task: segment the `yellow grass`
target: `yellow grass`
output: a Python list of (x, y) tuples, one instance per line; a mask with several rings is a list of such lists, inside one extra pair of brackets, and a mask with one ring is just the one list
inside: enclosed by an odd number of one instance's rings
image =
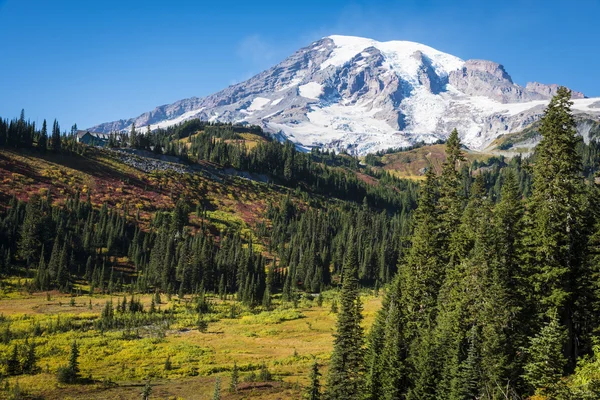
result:
[[(123, 331), (99, 332), (95, 330), (45, 333), (35, 339), (41, 374), (18, 377), (19, 386), (34, 394), (50, 399), (77, 398), (101, 399), (105, 398), (138, 399), (145, 380), (150, 378), (154, 387), (152, 398), (174, 398), (211, 399), (216, 376), (222, 376), (223, 398), (301, 398), (302, 386), (306, 384), (310, 366), (314, 356), (326, 364), (332, 347), (336, 316), (330, 312), (332, 298), (336, 296), (335, 292), (326, 292), (324, 306), (318, 307), (316, 301), (302, 298), (297, 309), (275, 300), (275, 309), (271, 311), (253, 312), (246, 308), (240, 308), (241, 314), (231, 320), (228, 315), (233, 299), (224, 302), (212, 298), (215, 310), (207, 317), (210, 322), (206, 334), (195, 329), (196, 313), (184, 307), (189, 298), (180, 300), (174, 295), (171, 302), (159, 305), (163, 309), (174, 309), (176, 318), (163, 339), (141, 328), (141, 338), (134, 339), (123, 338)], [(0, 313), (10, 321), (10, 329), (14, 332), (28, 331), (36, 322), (43, 327), (55, 322), (59, 316), (61, 320), (84, 321), (97, 318), (109, 297), (97, 295), (91, 298), (93, 308), (88, 310), (89, 296), (75, 297), (75, 306), (70, 305), (71, 296), (52, 292), (48, 301), (46, 293), (13, 295), (0, 300)], [(264, 361), (278, 382), (271, 388), (244, 390), (237, 394), (227, 394), (230, 371), (235, 360), (242, 371), (242, 378), (251, 370), (258, 370)], [(59, 385), (55, 376), (56, 369), (68, 362), (70, 344), (76, 339), (80, 347), (80, 366), (83, 376), (91, 376), (96, 383), (88, 385)], [(380, 299), (368, 294), (363, 298), (365, 328), (369, 327), (380, 304)], [(13, 344), (24, 345), (24, 339), (15, 339), (9, 344), (0, 344), (0, 358), (4, 359), (11, 353)], [(165, 371), (164, 363), (169, 355), (173, 366), (173, 370)], [(146, 311), (150, 304), (151, 296), (142, 296)], [(10, 385), (14, 385), (18, 378), (9, 378)], [(123, 297), (114, 295), (114, 302), (118, 301)]]

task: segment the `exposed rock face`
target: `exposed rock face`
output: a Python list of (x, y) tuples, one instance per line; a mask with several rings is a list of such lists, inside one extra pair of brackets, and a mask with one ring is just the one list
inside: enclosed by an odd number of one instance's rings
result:
[[(457, 128), (464, 143), (471, 148), (483, 148), (499, 135), (521, 130), (539, 118), (547, 102), (556, 92), (558, 85), (531, 83), (524, 87), (515, 84), (502, 65), (486, 60), (463, 60), (421, 44), (401, 41), (383, 42), (358, 37), (332, 36), (321, 39), (298, 51), (275, 66), (247, 80), (204, 98), (190, 98), (159, 107), (138, 117), (99, 125), (90, 129), (100, 132), (128, 130), (133, 122), (141, 128), (151, 124), (153, 128), (169, 126), (193, 118), (216, 121), (258, 124), (282, 139), (288, 139), (303, 147), (320, 146), (339, 150), (346, 149), (361, 154), (391, 147), (405, 146), (418, 141), (433, 141), (446, 137), (452, 129)], [(581, 93), (574, 92), (575, 111), (600, 116), (600, 111), (593, 99), (585, 99)]]
[[(494, 62), (483, 60), (467, 60), (461, 69), (450, 73), (449, 83), (465, 94), (472, 96), (484, 96), (495, 100), (502, 103), (514, 103), (549, 99), (556, 94), (559, 85), (554, 84), (546, 85), (535, 82), (527, 84), (525, 88), (515, 84), (510, 76), (502, 65)], [(577, 92), (572, 92), (572, 98), (576, 99), (580, 99), (584, 98), (584, 94)]]
[[(525, 89), (530, 93), (536, 93), (540, 95), (544, 98), (550, 98), (554, 96), (560, 86), (556, 84), (552, 84), (548, 85), (542, 84), (535, 82), (528, 82)], [(585, 98), (584, 94), (576, 91), (572, 91), (572, 99), (581, 99)]]
[(420, 65), (418, 72), (419, 83), (429, 92), (433, 94), (438, 94), (445, 90), (445, 86), (448, 82), (448, 76), (438, 76), (433, 68), (431, 59), (430, 59), (420, 51), (417, 51), (412, 55)]
[(520, 87), (514, 84), (511, 78), (506, 72), (503, 66), (494, 62), (482, 60), (467, 60), (462, 69), (450, 72), (449, 83), (465, 94), (472, 96), (484, 96), (495, 100), (502, 103), (516, 102), (522, 99), (522, 91)]

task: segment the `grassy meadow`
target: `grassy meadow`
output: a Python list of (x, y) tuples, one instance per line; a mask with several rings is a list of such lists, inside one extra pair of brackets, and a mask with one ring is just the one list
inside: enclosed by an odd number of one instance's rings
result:
[[(15, 392), (15, 386), (26, 392), (25, 398), (61, 399), (76, 398), (99, 399), (138, 399), (147, 380), (152, 384), (152, 399), (212, 399), (216, 377), (221, 377), (222, 399), (259, 398), (300, 398), (314, 357), (326, 366), (332, 346), (336, 315), (332, 310), (332, 302), (336, 297), (336, 291), (324, 292), (322, 306), (310, 296), (301, 298), (296, 305), (282, 303), (279, 297), (275, 296), (272, 310), (248, 309), (230, 298), (226, 300), (208, 296), (210, 311), (204, 315), (208, 325), (204, 332), (199, 331), (191, 297), (164, 296), (156, 307), (172, 316), (170, 322), (138, 327), (134, 330), (120, 329), (103, 331), (93, 327), (93, 322), (99, 319), (107, 301), (113, 300), (114, 305), (130, 294), (72, 296), (55, 292), (30, 294), (18, 291), (18, 281), (3, 282), (0, 303), (0, 358), (7, 359), (14, 345), (25, 346), (25, 338), (35, 341), (39, 373), (5, 379), (2, 385), (6, 390), (0, 394), (8, 398)], [(81, 374), (88, 383), (71, 385), (58, 383), (56, 373), (59, 367), (67, 364), (71, 345), (75, 339), (79, 345)], [(364, 326), (369, 327), (380, 304), (380, 297), (364, 292)], [(263, 362), (273, 376), (269, 382), (246, 382), (253, 373), (258, 375)], [(240, 371), (240, 383), (236, 394), (229, 391), (230, 374), (235, 360)], [(154, 295), (136, 296), (148, 310)], [(7, 329), (15, 339), (6, 342)], [(171, 367), (164, 367), (168, 357)]]

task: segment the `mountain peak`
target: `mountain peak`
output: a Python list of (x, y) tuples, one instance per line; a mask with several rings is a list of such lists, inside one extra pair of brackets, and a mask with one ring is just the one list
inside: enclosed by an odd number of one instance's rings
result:
[(398, 72), (403, 73), (406, 77), (410, 76), (414, 76), (418, 73), (419, 65), (413, 56), (416, 52), (423, 54), (430, 59), (437, 72), (446, 75), (451, 71), (461, 68), (464, 63), (461, 59), (428, 46), (415, 42), (398, 40), (381, 42), (373, 39), (351, 36), (332, 35), (325, 38), (331, 40), (335, 47), (331, 55), (327, 61), (322, 64), (320, 68), (324, 69), (330, 66), (339, 67), (350, 61), (357, 55), (369, 48), (373, 48), (380, 52), (389, 63), (392, 68)]
[[(430, 142), (445, 138), (454, 128), (458, 129), (464, 144), (472, 148), (483, 148), (499, 135), (521, 130), (541, 117), (543, 107), (556, 91), (559, 85), (528, 84), (525, 88), (515, 84), (502, 64), (484, 60), (465, 60), (422, 44), (408, 41), (381, 41), (353, 36), (330, 35), (301, 49), (273, 67), (247, 80), (204, 98), (190, 98), (157, 108), (138, 117), (104, 124), (91, 128), (99, 132), (128, 130), (133, 122), (138, 127), (163, 128), (193, 118), (215, 121), (260, 125), (266, 130), (306, 148), (317, 146), (363, 154), (392, 147), (406, 146), (419, 141)], [(595, 101), (575, 101), (574, 110), (600, 116), (600, 109), (591, 106)], [(584, 97), (579, 93), (574, 93), (574, 98)]]

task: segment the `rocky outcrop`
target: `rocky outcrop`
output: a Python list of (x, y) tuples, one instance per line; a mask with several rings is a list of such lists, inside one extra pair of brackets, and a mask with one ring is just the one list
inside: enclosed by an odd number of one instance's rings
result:
[[(525, 88), (528, 93), (534, 93), (540, 95), (544, 99), (548, 99), (552, 97), (556, 94), (558, 89), (560, 86), (556, 84), (550, 84), (548, 85), (535, 82), (528, 82)], [(572, 91), (572, 99), (581, 99), (585, 98), (584, 94), (576, 91)]]
[[(503, 103), (512, 103), (542, 100), (547, 100), (553, 97), (560, 86), (556, 84), (545, 85), (535, 82), (527, 84), (525, 88), (515, 84), (510, 76), (502, 65), (491, 61), (481, 60), (467, 60), (462, 69), (450, 73), (449, 82), (453, 86), (460, 91), (471, 96), (482, 96), (490, 98)], [(572, 98), (577, 99), (581, 99), (585, 97), (581, 92), (572, 91)]]
[(432, 60), (420, 51), (416, 51), (412, 56), (420, 63), (418, 74), (419, 83), (429, 92), (433, 94), (438, 94), (445, 90), (445, 87), (448, 82), (448, 76), (439, 77), (436, 73), (432, 64)]

